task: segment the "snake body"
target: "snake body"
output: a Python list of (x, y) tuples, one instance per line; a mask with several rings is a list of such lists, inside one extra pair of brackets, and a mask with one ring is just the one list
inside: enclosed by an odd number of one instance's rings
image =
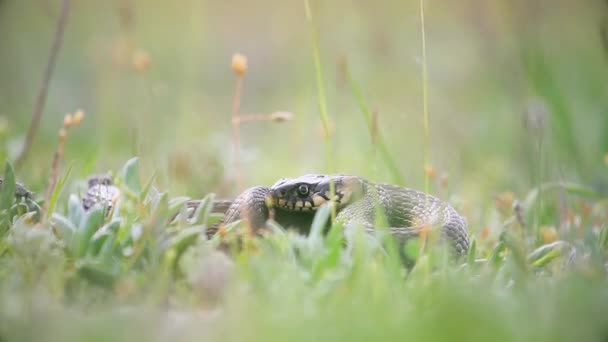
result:
[[(265, 227), (267, 221), (271, 218), (284, 227), (293, 228), (305, 234), (311, 227), (316, 211), (323, 206), (332, 203), (336, 205), (336, 220), (342, 223), (347, 231), (351, 231), (358, 227), (371, 234), (378, 232), (376, 225), (377, 217), (383, 217), (389, 232), (398, 240), (403, 241), (420, 236), (423, 232), (439, 228), (440, 234), (452, 247), (457, 254), (464, 254), (469, 248), (466, 221), (453, 207), (433, 196), (416, 190), (389, 184), (376, 183), (357, 176), (345, 175), (310, 174), (294, 178), (283, 178), (270, 187), (258, 186), (247, 189), (233, 200), (214, 200), (212, 212), (225, 214), (223, 220), (206, 230), (209, 238), (218, 231), (220, 226), (242, 220), (256, 232)], [(112, 185), (110, 178), (96, 177), (89, 180), (89, 189), (83, 198), (83, 205), (86, 210), (96, 203), (103, 202), (108, 209), (112, 208), (118, 195), (118, 189)], [(186, 204), (193, 211), (201, 201), (191, 201)]]
[[(377, 231), (375, 225), (378, 212), (384, 215), (389, 232), (401, 241), (419, 236), (424, 230), (439, 228), (442, 235), (459, 255), (469, 250), (466, 221), (453, 207), (433, 196), (416, 190), (389, 184), (375, 183), (357, 176), (340, 175), (310, 174), (295, 178), (283, 178), (270, 187), (258, 186), (246, 190), (234, 200), (226, 210), (223, 225), (239, 220), (244, 220), (255, 231), (263, 227), (273, 211), (274, 220), (285, 227), (294, 227), (301, 231), (306, 231), (311, 225), (316, 210), (332, 201), (336, 203), (337, 211), (336, 220), (344, 224), (345, 229), (361, 227), (370, 234)], [(211, 235), (217, 231), (216, 226), (207, 232)]]

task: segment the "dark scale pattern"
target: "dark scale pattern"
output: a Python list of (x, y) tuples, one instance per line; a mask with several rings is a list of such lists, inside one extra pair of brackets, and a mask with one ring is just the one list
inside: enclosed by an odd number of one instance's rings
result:
[[(369, 233), (375, 233), (374, 223), (377, 209), (383, 210), (391, 233), (402, 241), (419, 235), (422, 228), (441, 229), (442, 235), (459, 255), (465, 253), (469, 246), (465, 219), (450, 205), (431, 195), (415, 190), (387, 184), (376, 184), (355, 176), (341, 175), (307, 175), (293, 179), (282, 179), (271, 188), (258, 186), (248, 189), (236, 198), (227, 210), (223, 223), (230, 223), (240, 219), (247, 221), (254, 230), (262, 228), (269, 217), (269, 210), (265, 204), (268, 198), (275, 202), (282, 198), (294, 201), (299, 200), (293, 189), (297, 189), (302, 184), (307, 184), (312, 192), (299, 199), (309, 199), (316, 195), (326, 198), (330, 180), (335, 184), (336, 193), (341, 201), (337, 219), (344, 222), (346, 229), (361, 226)], [(300, 231), (307, 232), (312, 222), (315, 212), (294, 211), (292, 206), (274, 208), (275, 220), (284, 227), (294, 227)], [(207, 230), (212, 236), (217, 230), (219, 224)], [(344, 195), (349, 192), (353, 194), (349, 197)]]
[[(240, 220), (246, 220), (253, 230), (256, 231), (264, 227), (266, 222), (270, 217), (270, 212), (266, 205), (265, 199), (270, 193), (270, 188), (266, 187), (258, 186), (247, 189), (237, 197), (225, 211), (225, 216), (223, 221), (207, 229), (208, 238), (214, 235), (222, 224), (228, 224)], [(289, 212), (284, 210), (274, 209), (274, 220), (282, 226), (286, 228), (294, 228), (302, 232), (308, 232), (314, 217), (314, 212)], [(215, 202), (213, 211), (220, 211), (225, 207), (226, 201), (222, 201), (220, 209)]]

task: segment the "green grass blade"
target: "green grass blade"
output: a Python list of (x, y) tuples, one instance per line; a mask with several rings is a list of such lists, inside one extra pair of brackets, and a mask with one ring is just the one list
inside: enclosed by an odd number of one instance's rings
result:
[(317, 241), (322, 240), (322, 236), (329, 218), (332, 210), (330, 205), (325, 205), (318, 209), (314, 217), (308, 239), (311, 241)]
[(156, 171), (155, 170), (151, 176), (144, 186), (139, 196), (139, 200), (143, 203), (145, 200), (152, 187), (152, 185), (155, 179), (156, 175)]
[(91, 239), (97, 230), (103, 225), (105, 216), (105, 208), (97, 205), (89, 210), (84, 219), (81, 225), (78, 227), (77, 236), (74, 240), (76, 244), (74, 248), (75, 256), (79, 258), (84, 256), (88, 248)]
[(15, 200), (15, 196), (16, 184), (14, 172), (13, 168), (10, 162), (7, 161), (5, 164), (4, 177), (1, 183), (0, 198), (0, 210), (7, 210), (11, 207)]
[(475, 264), (476, 259), (477, 249), (476, 239), (472, 238), (467, 257), (467, 262), (470, 267), (473, 267)]
[(70, 176), (73, 168), (73, 163), (71, 163), (63, 177), (58, 180), (51, 194), (51, 196), (48, 200), (48, 205), (45, 218), (51, 217), (54, 211), (61, 192)]
[(374, 130), (373, 117), (368, 105), (367, 104), (357, 83), (353, 77), (347, 65), (345, 71), (348, 84), (367, 125), (370, 135), (375, 135), (377, 147), (383, 160), (391, 175), (392, 181), (397, 184), (404, 184), (404, 180), (397, 164), (386, 144), (383, 136), (380, 130)]

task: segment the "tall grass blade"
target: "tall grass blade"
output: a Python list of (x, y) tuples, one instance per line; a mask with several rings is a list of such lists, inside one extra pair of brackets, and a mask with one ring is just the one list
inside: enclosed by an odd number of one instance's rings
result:
[(371, 136), (375, 134), (375, 142), (380, 153), (381, 158), (390, 172), (392, 183), (404, 185), (404, 179), (395, 160), (386, 144), (383, 136), (380, 130), (374, 130), (374, 121), (372, 113), (369, 108), (356, 81), (354, 80), (348, 64), (345, 69), (346, 78), (350, 88), (351, 92), (353, 95), (368, 127)]
[(68, 168), (64, 176), (59, 179), (58, 180), (54, 188), (48, 201), (48, 205), (45, 217), (50, 218), (54, 211), (61, 192), (70, 176), (73, 168), (73, 162), (68, 167)]
[(7, 210), (11, 207), (14, 202), (15, 198), (16, 184), (14, 172), (13, 168), (10, 162), (5, 162), (4, 177), (1, 183), (0, 200), (0, 210)]

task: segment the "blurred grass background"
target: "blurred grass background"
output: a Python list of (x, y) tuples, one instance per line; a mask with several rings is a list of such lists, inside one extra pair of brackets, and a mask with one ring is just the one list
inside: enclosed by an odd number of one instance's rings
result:
[[(234, 169), (231, 163), (230, 112), (235, 80), (229, 66), (232, 53), (245, 53), (249, 61), (242, 101), (241, 113), (261, 113), (283, 110), (295, 113), (295, 120), (282, 124), (263, 122), (242, 125), (244, 185), (268, 184), (281, 177), (326, 170), (322, 133), (317, 107), (310, 37), (302, 1), (237, 1), (74, 1), (39, 133), (33, 146), (34, 150), (19, 176), (35, 186), (45, 181), (62, 116), (81, 107), (88, 114), (84, 124), (70, 136), (65, 157), (79, 176), (115, 168), (132, 155), (140, 155), (145, 174), (157, 170), (159, 187), (197, 197), (211, 191), (234, 196)], [(603, 154), (608, 151), (606, 101), (607, 62), (600, 32), (608, 7), (599, 1), (467, 1), (455, 3), (427, 2), (426, 28), (429, 66), (430, 162), (438, 174), (448, 173), (451, 188), (476, 205), (488, 200), (488, 194), (506, 189), (521, 191), (536, 184), (539, 165), (538, 140), (543, 138), (543, 179), (583, 180), (606, 188)], [(363, 1), (317, 1), (313, 4), (322, 58), (332, 131), (332, 149), (337, 171), (391, 181), (386, 167), (380, 166), (377, 173), (371, 171), (369, 159), (370, 139), (362, 116), (343, 76), (344, 64), (349, 67), (371, 109), (378, 114), (379, 125), (407, 185), (420, 188), (423, 183), (421, 65), (419, 2), (374, 4)], [(47, 0), (5, 1), (0, 2), (0, 27), (3, 50), (0, 67), (0, 113), (3, 119), (3, 134), (8, 143), (4, 156), (15, 157), (31, 116), (59, 10), (59, 2)], [(542, 116), (541, 129), (526, 129), (525, 121), (535, 120)]]
[[(0, 333), (15, 340), (151, 339), (288, 340), (368, 340), (373, 338), (427, 340), (605, 340), (608, 302), (606, 293), (608, 160), (608, 4), (601, 0), (425, 1), (430, 127), (429, 156), (424, 155), (421, 30), (418, 1), (371, 2), (358, 0), (312, 1), (314, 28), (306, 20), (303, 1), (74, 0), (41, 124), (30, 155), (16, 176), (39, 194), (43, 193), (64, 114), (81, 108), (87, 113), (81, 125), (70, 130), (60, 175), (73, 165), (69, 187), (46, 226), (73, 226), (73, 236), (84, 235), (81, 245), (50, 229), (31, 229), (26, 219), (1, 224), (11, 230), (0, 243)], [(329, 115), (333, 169), (382, 181), (395, 181), (390, 169), (373, 152), (374, 144), (347, 75), (352, 76), (370, 110), (377, 114), (378, 127), (399, 169), (403, 185), (423, 189), (427, 156), (433, 169), (431, 191), (455, 204), (466, 215), (476, 247), (464, 265), (444, 265), (431, 252), (406, 276), (388, 257), (368, 245), (345, 252), (339, 239), (276, 234), (258, 240), (229, 261), (214, 254), (215, 242), (201, 241), (200, 226), (162, 225), (178, 206), (159, 193), (150, 201), (138, 191), (123, 198), (122, 214), (100, 228), (80, 208), (74, 183), (92, 173), (119, 170), (128, 158), (137, 154), (144, 183), (156, 171), (155, 187), (176, 196), (200, 197), (211, 192), (230, 198), (238, 193), (233, 158), (231, 116), (235, 77), (229, 65), (236, 51), (249, 58), (240, 113), (294, 112), (292, 121), (242, 123), (240, 158), (244, 186), (273, 183), (278, 178), (328, 170), (318, 104), (310, 30), (317, 30)], [(14, 160), (21, 147), (33, 109), (60, 8), (60, 0), (0, 0), (0, 159)], [(540, 195), (533, 190), (542, 183), (564, 181), (571, 185)], [(132, 159), (128, 173), (136, 179), (137, 167)], [(159, 229), (141, 239), (142, 228)], [(525, 211), (519, 221), (516, 199)], [(133, 257), (133, 248), (141, 248), (141, 257)]]

